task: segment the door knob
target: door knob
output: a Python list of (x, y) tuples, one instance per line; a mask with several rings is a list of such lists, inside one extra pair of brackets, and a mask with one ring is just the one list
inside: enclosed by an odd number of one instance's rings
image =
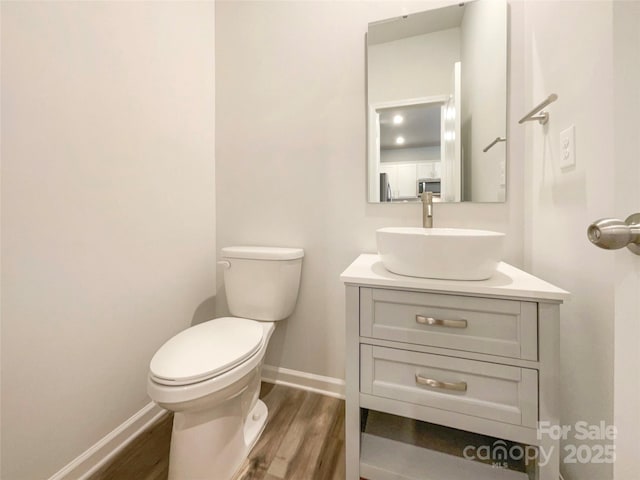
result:
[(587, 235), (590, 241), (595, 245), (604, 249), (618, 249), (626, 247), (637, 255), (640, 255), (640, 212), (630, 216), (624, 221), (618, 219), (606, 218), (598, 220), (590, 225), (587, 230)]

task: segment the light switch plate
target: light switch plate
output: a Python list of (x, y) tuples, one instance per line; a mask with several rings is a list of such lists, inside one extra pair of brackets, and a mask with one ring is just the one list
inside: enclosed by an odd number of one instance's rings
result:
[(574, 167), (576, 163), (575, 146), (575, 126), (572, 125), (560, 133), (560, 169), (566, 169)]

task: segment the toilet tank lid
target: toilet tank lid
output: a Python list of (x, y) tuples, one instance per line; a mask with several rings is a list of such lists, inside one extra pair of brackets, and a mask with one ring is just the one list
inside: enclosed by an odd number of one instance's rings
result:
[(232, 246), (222, 248), (222, 257), (227, 258), (252, 259), (261, 260), (289, 260), (301, 258), (304, 256), (304, 250), (301, 248), (275, 247), (247, 246)]

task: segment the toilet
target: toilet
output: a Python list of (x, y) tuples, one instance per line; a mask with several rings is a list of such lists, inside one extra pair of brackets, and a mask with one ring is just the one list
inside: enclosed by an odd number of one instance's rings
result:
[(297, 248), (267, 247), (227, 247), (222, 249), (222, 262), (224, 269), (224, 281), (229, 310), (233, 316), (214, 319), (191, 327), (179, 333), (162, 345), (151, 360), (147, 386), (148, 395), (161, 407), (174, 412), (169, 465), (169, 480), (230, 480), (238, 470), (264, 429), (268, 414), (266, 405), (258, 398), (264, 354), (276, 323), (291, 315), (297, 300), (304, 250)]

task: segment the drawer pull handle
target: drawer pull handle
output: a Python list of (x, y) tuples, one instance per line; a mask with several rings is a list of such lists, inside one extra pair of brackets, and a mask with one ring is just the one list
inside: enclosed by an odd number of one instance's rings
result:
[(431, 317), (427, 317), (420, 315), (416, 315), (416, 322), (420, 324), (432, 326), (440, 326), (454, 328), (467, 328), (467, 320), (461, 319), (438, 319)]
[(467, 391), (467, 382), (447, 382), (423, 377), (416, 373), (415, 376), (415, 380), (417, 384), (424, 385), (433, 388), (456, 391), (463, 392)]

